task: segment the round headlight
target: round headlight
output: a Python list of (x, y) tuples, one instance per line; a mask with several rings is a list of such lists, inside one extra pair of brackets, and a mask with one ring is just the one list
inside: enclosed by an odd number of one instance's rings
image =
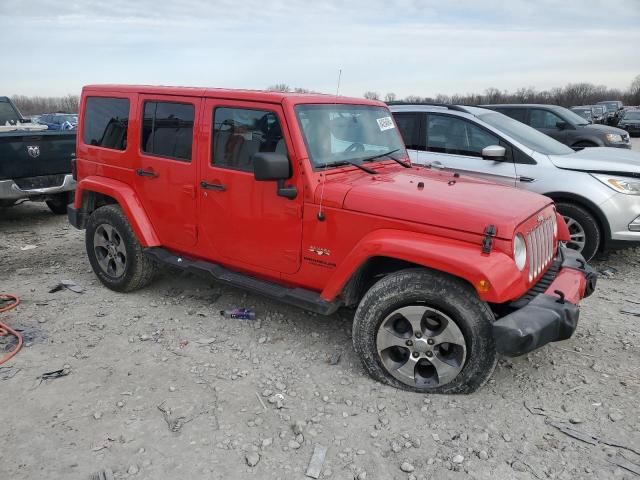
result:
[(527, 258), (526, 244), (524, 239), (521, 234), (517, 234), (513, 242), (513, 254), (516, 265), (519, 271), (523, 270), (525, 266)]

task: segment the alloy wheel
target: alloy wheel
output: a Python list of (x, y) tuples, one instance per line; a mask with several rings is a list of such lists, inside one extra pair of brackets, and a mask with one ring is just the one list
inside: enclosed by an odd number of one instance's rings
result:
[(95, 231), (93, 241), (93, 246), (96, 258), (99, 265), (103, 272), (113, 278), (117, 278), (121, 276), (125, 273), (127, 264), (127, 254), (124, 241), (122, 236), (111, 224), (100, 224)]
[(574, 219), (567, 216), (563, 216), (569, 230), (570, 236), (570, 240), (566, 244), (567, 247), (580, 252), (584, 249), (586, 242), (586, 234), (583, 226)]
[(400, 381), (413, 387), (424, 387), (431, 388), (444, 385), (454, 380), (464, 367), (466, 356), (466, 342), (461, 330), (451, 318), (439, 310), (423, 305), (404, 306), (390, 313), (381, 323), (376, 338), (377, 351), (383, 365), (390, 374)]

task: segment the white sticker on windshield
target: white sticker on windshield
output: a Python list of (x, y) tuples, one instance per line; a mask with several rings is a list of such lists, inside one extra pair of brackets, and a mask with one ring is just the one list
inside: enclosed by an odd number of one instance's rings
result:
[(388, 117), (379, 118), (378, 117), (377, 122), (381, 131), (383, 131), (396, 128), (391, 117), (387, 116)]

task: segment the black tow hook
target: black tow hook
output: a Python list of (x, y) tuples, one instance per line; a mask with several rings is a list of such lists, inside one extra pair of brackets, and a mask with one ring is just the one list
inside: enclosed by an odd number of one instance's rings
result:
[(564, 304), (565, 302), (565, 293), (560, 290), (555, 290), (554, 293), (558, 295), (560, 297), (557, 301), (556, 299), (556, 303)]

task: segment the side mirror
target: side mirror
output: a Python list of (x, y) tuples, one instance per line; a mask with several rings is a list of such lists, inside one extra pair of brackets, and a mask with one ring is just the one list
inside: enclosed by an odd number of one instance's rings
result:
[(506, 151), (505, 147), (496, 145), (492, 145), (486, 147), (482, 149), (482, 158), (487, 159), (485, 160), (503, 161), (506, 155)]
[(284, 180), (290, 178), (291, 175), (290, 164), (287, 156), (280, 154), (268, 152), (261, 152), (253, 155), (252, 160), (254, 171), (254, 176), (257, 181), (263, 181)]
[(277, 195), (290, 199), (295, 199), (297, 195), (297, 190), (295, 186), (285, 186), (285, 180), (291, 178), (291, 170), (289, 160), (287, 156), (281, 154), (269, 152), (261, 152), (253, 155), (252, 160), (254, 171), (254, 178), (258, 181), (277, 181)]
[(561, 130), (567, 128), (567, 123), (563, 121), (559, 121), (557, 122), (556, 123), (556, 127)]

